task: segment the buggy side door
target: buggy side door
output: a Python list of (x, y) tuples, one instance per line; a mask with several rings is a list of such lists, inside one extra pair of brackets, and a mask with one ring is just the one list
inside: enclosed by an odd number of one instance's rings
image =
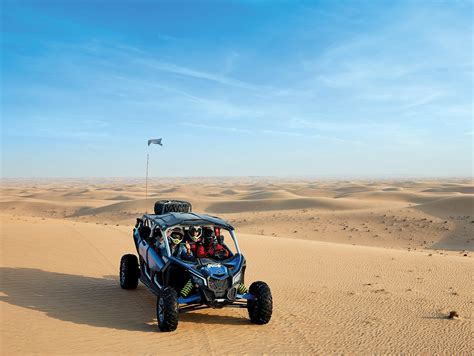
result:
[(155, 245), (150, 247), (147, 252), (147, 262), (150, 269), (155, 272), (161, 271), (166, 263), (163, 258), (162, 253), (158, 247), (164, 235), (160, 228), (156, 225), (152, 225), (152, 237)]
[(150, 282), (152, 279), (152, 273), (148, 263), (148, 258), (149, 252), (152, 248), (150, 247), (151, 231), (151, 222), (149, 218), (144, 218), (141, 223), (138, 229), (139, 237), (137, 247), (140, 263), (140, 267), (142, 278), (146, 278)]
[(141, 223), (138, 228), (139, 240), (138, 238), (137, 248), (139, 256), (141, 261), (147, 261), (147, 255), (149, 247), (148, 240), (149, 237), (151, 232), (150, 223), (148, 219), (143, 219)]

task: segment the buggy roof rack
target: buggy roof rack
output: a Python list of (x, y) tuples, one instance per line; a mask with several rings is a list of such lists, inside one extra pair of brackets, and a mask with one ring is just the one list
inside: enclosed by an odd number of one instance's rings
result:
[(234, 230), (233, 226), (228, 223), (224, 220), (217, 217), (207, 215), (203, 214), (189, 213), (183, 213), (172, 212), (160, 215), (150, 214), (146, 214), (145, 217), (150, 219), (154, 221), (162, 230), (176, 225), (187, 226), (207, 225), (211, 224), (228, 230)]

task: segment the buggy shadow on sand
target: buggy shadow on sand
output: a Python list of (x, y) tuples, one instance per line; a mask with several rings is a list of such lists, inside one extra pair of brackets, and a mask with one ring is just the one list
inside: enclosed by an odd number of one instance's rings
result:
[[(273, 307), (270, 288), (265, 282), (259, 281), (252, 283), (248, 291), (244, 284), (246, 261), (240, 251), (233, 227), (225, 221), (216, 217), (191, 212), (191, 204), (183, 201), (157, 201), (155, 205), (155, 214), (146, 214), (138, 220), (132, 233), (138, 255), (128, 254), (123, 256), (120, 263), (120, 284), (123, 289), (137, 289), (139, 279), (152, 292), (157, 296), (156, 310), (159, 329), (163, 331), (174, 331), (177, 327), (179, 313), (210, 307), (215, 308), (232, 307), (247, 308), (250, 320), (256, 324), (265, 324), (270, 321)], [(185, 231), (197, 226), (213, 231), (218, 241), (228, 251), (223, 255), (215, 255), (210, 258), (194, 258), (191, 262), (172, 255), (170, 245), (167, 236), (172, 229), (179, 228)], [(224, 240), (224, 234), (230, 236), (231, 244)]]

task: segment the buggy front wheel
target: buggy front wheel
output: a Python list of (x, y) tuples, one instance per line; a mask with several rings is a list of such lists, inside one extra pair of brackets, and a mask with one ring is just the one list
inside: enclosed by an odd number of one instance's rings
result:
[(249, 293), (254, 297), (247, 301), (247, 306), (249, 317), (252, 323), (259, 324), (266, 324), (271, 320), (273, 306), (272, 297), (271, 291), (269, 287), (266, 283), (261, 281), (256, 282), (252, 283), (249, 289)]
[(159, 330), (163, 331), (168, 332), (176, 330), (178, 323), (178, 299), (176, 291), (172, 288), (168, 287), (162, 290), (157, 300), (157, 305), (156, 310)]

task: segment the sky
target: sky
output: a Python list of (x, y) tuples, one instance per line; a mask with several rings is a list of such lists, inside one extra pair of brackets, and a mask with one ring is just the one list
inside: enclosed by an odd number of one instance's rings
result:
[[(155, 177), (193, 176), (436, 177), (473, 176), (473, 2), (465, 1), (114, 1), (41, 1), (1, 0), (1, 177), (140, 177), (145, 175), (146, 155), (150, 154), (150, 176)], [(146, 146), (149, 138), (163, 138), (163, 146)]]

